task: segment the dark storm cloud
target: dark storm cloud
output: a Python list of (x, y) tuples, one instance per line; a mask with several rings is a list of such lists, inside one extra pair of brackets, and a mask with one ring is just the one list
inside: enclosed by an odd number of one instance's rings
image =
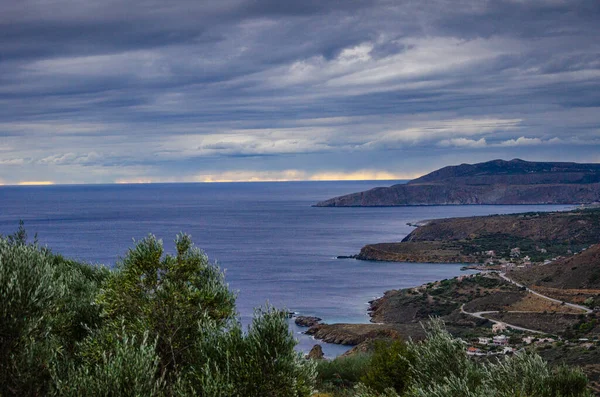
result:
[(223, 40), (222, 34), (214, 31), (224, 27), (255, 18), (309, 17), (315, 15), (325, 15), (332, 12), (353, 12), (374, 2), (368, 1), (280, 1), (276, 0), (262, 1), (225, 1), (213, 2), (184, 0), (175, 2), (139, 1), (116, 2), (112, 1), (98, 2), (64, 0), (51, 2), (26, 0), (2, 6), (0, 46), (4, 60), (53, 56), (113, 53), (133, 49), (156, 48), (170, 45), (201, 44)]
[(591, 30), (597, 29), (597, 23), (600, 12), (600, 3), (594, 0), (556, 1), (537, 0), (525, 1), (483, 1), (479, 4), (472, 2), (457, 2), (453, 9), (451, 18), (440, 18), (439, 27), (441, 31), (466, 37), (487, 37), (500, 34), (529, 39), (533, 38), (560, 37), (567, 35), (588, 35)]
[(62, 182), (104, 182), (118, 180), (189, 180), (218, 179), (218, 173), (266, 176), (316, 177), (319, 172), (355, 173), (362, 170), (384, 170), (396, 175), (422, 172), (449, 163), (528, 154), (531, 158), (600, 161), (597, 152), (600, 136), (600, 3), (596, 1), (531, 0), (319, 1), (246, 0), (198, 1), (150, 1), (26, 0), (0, 3), (0, 184), (40, 178)]

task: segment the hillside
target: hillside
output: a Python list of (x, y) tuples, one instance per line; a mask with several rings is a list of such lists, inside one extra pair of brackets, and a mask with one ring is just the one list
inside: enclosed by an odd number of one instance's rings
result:
[(409, 234), (403, 241), (407, 242), (430, 241), (441, 241), (475, 239), (491, 235), (503, 234), (534, 241), (565, 242), (571, 242), (575, 244), (600, 241), (600, 211), (595, 209), (558, 212), (537, 212), (516, 214), (484, 216), (460, 218), (450, 218), (430, 221)]
[(600, 290), (600, 244), (596, 244), (588, 249), (576, 255), (556, 261), (547, 265), (534, 267), (517, 272), (510, 272), (514, 277), (525, 284), (550, 288), (573, 289), (595, 289)]
[(510, 277), (544, 294), (560, 300), (582, 304), (595, 308), (600, 306), (600, 244), (596, 244), (588, 249), (572, 256), (555, 261), (549, 264), (523, 269), (514, 270), (508, 273)]
[(541, 261), (572, 252), (577, 252), (593, 244), (600, 242), (600, 209), (589, 209), (562, 212), (544, 213), (533, 213), (456, 218), (433, 220), (419, 227), (398, 243), (381, 243), (364, 246), (357, 256), (358, 259), (391, 261), (414, 262), (476, 263), (492, 259), (510, 258), (512, 249), (519, 248), (519, 258), (528, 256), (534, 261)]
[(588, 164), (549, 162), (531, 162), (515, 159), (510, 161), (498, 160), (475, 164), (467, 164), (445, 167), (404, 184), (375, 188), (370, 190), (337, 197), (317, 203), (317, 207), (384, 206), (432, 205), (499, 204), (586, 204), (600, 201), (600, 164)]

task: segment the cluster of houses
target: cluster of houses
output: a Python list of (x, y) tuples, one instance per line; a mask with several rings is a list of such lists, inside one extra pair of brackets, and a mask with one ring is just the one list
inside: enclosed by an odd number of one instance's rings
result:
[(479, 337), (478, 340), (478, 344), (480, 345), (507, 346), (509, 343), (509, 339), (510, 338), (505, 335), (499, 335), (495, 336), (491, 337), (493, 338), (485, 337)]
[[(507, 269), (516, 268), (528, 268), (536, 264), (532, 262), (530, 255), (522, 256), (521, 247), (515, 247), (510, 250), (510, 254), (508, 258), (502, 258), (498, 257), (496, 251), (492, 250), (486, 251), (482, 251), (480, 254), (486, 255), (487, 259), (483, 265), (498, 265), (503, 268)], [(561, 258), (560, 256), (544, 261), (544, 264), (548, 264)], [(547, 249), (543, 248), (537, 248), (537, 251), (543, 254), (547, 254)]]
[(492, 355), (503, 354), (511, 354), (515, 352), (516, 348), (509, 346), (509, 337), (505, 335), (496, 335), (491, 338), (487, 337), (479, 337), (477, 344), (481, 347), (486, 346), (486, 351), (485, 351), (478, 347), (470, 346), (467, 349), (467, 355), (478, 356)]
[[(497, 258), (497, 253), (493, 250), (486, 251), (482, 253), (489, 258), (483, 263), (486, 265), (494, 265), (499, 264), (503, 268), (515, 268), (513, 267), (522, 268), (529, 267), (533, 265), (530, 257), (528, 256), (521, 257), (521, 250), (518, 246), (510, 250), (510, 258)], [(544, 252), (547, 251), (544, 249), (540, 249)]]
[[(504, 354), (512, 354), (518, 351), (515, 346), (510, 346), (510, 337), (503, 333), (507, 330), (506, 324), (498, 322), (493, 324), (492, 331), (495, 335), (491, 337), (481, 336), (472, 341), (472, 346), (467, 346), (467, 354), (471, 356), (480, 356)], [(554, 343), (556, 340), (550, 337), (530, 336), (523, 336), (517, 344), (521, 346), (521, 351), (524, 345)]]
[[(552, 344), (561, 341), (552, 337), (536, 336), (521, 336), (517, 341), (504, 334), (488, 337), (482, 336), (469, 342), (463, 341), (467, 347), (467, 355), (472, 356), (490, 356), (506, 354), (512, 354), (524, 351), (526, 345), (539, 345)], [(562, 342), (571, 345), (575, 344), (582, 348), (591, 349), (596, 348), (600, 342), (596, 339), (591, 340), (587, 338), (581, 338), (576, 341), (566, 341), (562, 340)]]
[[(493, 250), (483, 251), (477, 253), (487, 258), (482, 265), (489, 266), (499, 266), (504, 269), (519, 268), (528, 268), (537, 264), (531, 261), (531, 257), (527, 255), (522, 257), (522, 252), (520, 247), (515, 247), (511, 249), (508, 257), (498, 257), (497, 252)], [(562, 256), (557, 256), (543, 261), (544, 265), (551, 263), (562, 258)], [(579, 252), (574, 252), (571, 250), (567, 250), (568, 255), (572, 254), (576, 255), (586, 250), (586, 248), (582, 248)], [(537, 251), (543, 254), (547, 254), (548, 253), (547, 249), (536, 247)]]
[[(514, 346), (510, 346), (510, 338), (506, 335), (502, 334), (500, 335), (496, 335), (492, 337), (478, 337), (477, 341), (473, 344), (479, 346), (467, 346), (467, 354), (471, 356), (480, 356), (506, 354), (513, 354), (519, 350)], [(545, 337), (526, 336), (521, 338), (521, 344), (523, 345), (551, 343), (555, 342), (555, 338)]]

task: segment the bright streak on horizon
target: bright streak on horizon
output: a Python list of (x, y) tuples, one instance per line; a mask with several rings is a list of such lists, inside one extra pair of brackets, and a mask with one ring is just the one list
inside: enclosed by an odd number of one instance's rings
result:
[[(166, 183), (224, 183), (247, 182), (291, 182), (314, 181), (386, 181), (409, 180), (422, 176), (424, 173), (393, 173), (388, 171), (368, 169), (348, 172), (340, 171), (328, 171), (312, 173), (300, 170), (289, 169), (280, 171), (248, 171), (244, 170), (234, 171), (227, 171), (211, 174), (199, 174), (192, 176), (178, 178), (145, 176), (115, 179), (113, 183), (118, 184), (143, 184)], [(0, 182), (0, 186), (4, 185), (23, 186), (48, 186), (58, 184), (53, 181), (23, 181), (15, 183)], [(68, 184), (81, 184), (71, 182)]]
[(343, 173), (329, 172), (319, 173), (311, 176), (308, 180), (313, 181), (350, 181), (373, 180), (394, 180), (413, 179), (421, 175), (419, 174), (396, 174), (385, 171), (372, 171), (368, 170), (362, 171), (363, 170), (349, 173)]
[(338, 172), (334, 171), (328, 172), (319, 172), (312, 174), (298, 170), (285, 170), (283, 171), (259, 171), (255, 172), (247, 171), (228, 171), (223, 173), (210, 175), (199, 175), (195, 178), (197, 182), (211, 183), (226, 182), (281, 182), (304, 181), (350, 181), (373, 180), (393, 180), (412, 179), (421, 175), (404, 175), (391, 173), (386, 171), (370, 170), (362, 170), (351, 172)]
[(192, 177), (175, 179), (171, 178), (157, 177), (122, 178), (115, 180), (115, 184), (140, 184), (163, 183), (222, 183), (245, 182), (278, 182), (323, 181), (359, 181), (378, 180), (382, 181), (405, 180), (415, 179), (423, 174), (397, 174), (386, 171), (372, 170), (363, 170), (348, 172), (329, 171), (325, 172), (310, 173), (299, 170), (290, 169), (281, 171), (228, 171), (212, 174), (200, 174)]
[(16, 183), (19, 186), (41, 186), (54, 185), (54, 182), (50, 181), (24, 181)]
[(170, 182), (172, 181), (168, 181), (154, 180), (150, 178), (139, 178), (137, 179), (119, 179), (115, 180), (114, 184), (142, 184), (161, 183)]

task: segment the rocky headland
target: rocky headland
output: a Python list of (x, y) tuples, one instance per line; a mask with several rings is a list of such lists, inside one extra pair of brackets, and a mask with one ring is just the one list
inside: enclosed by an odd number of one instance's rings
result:
[(525, 263), (541, 262), (581, 251), (600, 241), (600, 209), (579, 209), (570, 211), (544, 213), (542, 212), (431, 220), (414, 230), (400, 242), (371, 244), (364, 246), (355, 258), (363, 260), (431, 263), (465, 263), (498, 264), (514, 262)]
[(387, 206), (432, 205), (500, 204), (510, 205), (525, 204), (586, 204), (600, 202), (600, 164), (590, 164), (547, 162), (531, 162), (515, 159), (510, 161), (498, 160), (475, 164), (467, 164), (445, 167), (404, 184), (399, 184), (388, 187), (381, 187), (362, 192), (342, 196), (319, 202), (314, 206), (323, 207)]

